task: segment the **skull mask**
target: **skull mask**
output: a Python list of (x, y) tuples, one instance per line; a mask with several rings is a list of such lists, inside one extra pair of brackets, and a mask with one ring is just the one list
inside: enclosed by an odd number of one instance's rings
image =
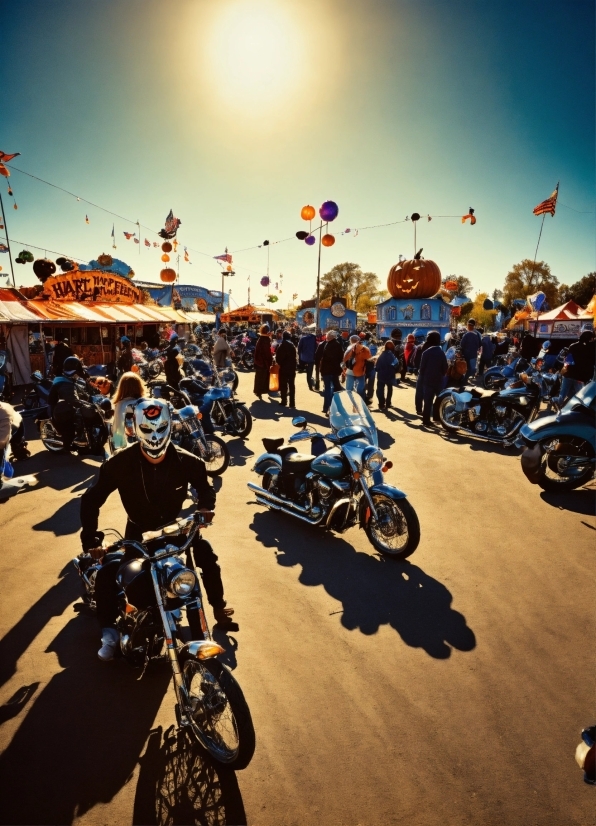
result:
[(157, 459), (164, 455), (170, 442), (171, 428), (171, 420), (169, 407), (166, 403), (158, 399), (144, 399), (135, 405), (134, 412), (135, 433), (143, 451), (152, 459)]

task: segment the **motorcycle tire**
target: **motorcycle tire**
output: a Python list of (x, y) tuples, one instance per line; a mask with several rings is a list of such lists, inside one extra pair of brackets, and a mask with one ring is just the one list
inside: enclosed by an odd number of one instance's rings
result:
[(62, 438), (58, 433), (49, 419), (47, 419), (40, 422), (40, 438), (46, 449), (53, 453), (59, 453), (63, 452), (63, 443)]
[[(588, 462), (587, 468), (576, 476), (566, 477), (559, 473), (560, 463), (565, 461), (565, 457), (584, 456), (589, 460), (594, 458), (594, 450), (588, 442), (580, 439), (574, 439), (572, 444), (559, 441), (558, 446), (551, 452), (544, 452), (541, 459), (540, 473), (538, 484), (542, 489), (548, 492), (563, 492), (573, 490), (582, 486), (591, 480), (594, 473), (594, 465)], [(554, 440), (548, 440), (549, 443)]]
[(254, 369), (254, 357), (252, 353), (245, 353), (242, 358), (242, 362), (245, 368), (250, 371), (250, 370)]
[(236, 405), (231, 412), (226, 409), (226, 413), (232, 418), (234, 425), (234, 435), (245, 439), (251, 432), (253, 424), (253, 419), (251, 414), (245, 405)]
[(201, 661), (189, 657), (183, 664), (182, 674), (187, 694), (190, 698), (183, 710), (190, 723), (191, 730), (199, 744), (216, 762), (233, 770), (239, 770), (248, 766), (254, 754), (256, 743), (256, 737), (250, 710), (239, 685), (233, 676), (219, 661), (212, 659)]
[(150, 378), (154, 379), (158, 377), (162, 371), (162, 364), (160, 360), (156, 360), (149, 363), (147, 367), (147, 371)]
[(230, 462), (230, 454), (227, 446), (223, 439), (214, 435), (206, 435), (205, 437), (208, 447), (208, 452), (207, 456), (203, 457), (205, 462), (207, 475), (213, 477), (223, 474), (228, 467)]
[(440, 400), (438, 407), (437, 413), (442, 426), (447, 432), (453, 433), (457, 432), (461, 429), (460, 425), (455, 425), (448, 422), (445, 417), (447, 408), (451, 407), (455, 410), (455, 404), (451, 398), (448, 396)]
[(234, 378), (233, 382), (232, 387), (233, 392), (236, 392), (239, 382), (239, 377), (238, 373), (234, 370), (233, 369), (234, 374)]
[(375, 494), (372, 500), (382, 523), (378, 524), (372, 512), (367, 520), (365, 528), (367, 537), (374, 548), (386, 557), (398, 560), (403, 560), (412, 555), (420, 543), (420, 525), (416, 512), (407, 499), (394, 500), (382, 494)]

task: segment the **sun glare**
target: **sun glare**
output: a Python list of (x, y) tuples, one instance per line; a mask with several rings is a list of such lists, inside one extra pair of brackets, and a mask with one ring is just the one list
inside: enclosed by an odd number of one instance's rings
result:
[(207, 33), (208, 39), (205, 55), (207, 59), (206, 76), (211, 94), (217, 98), (220, 104), (251, 107), (263, 103), (276, 103), (290, 94), (302, 84), (304, 74), (301, 70), (306, 62), (304, 38), (298, 21), (278, 3), (255, 0), (237, 0), (228, 4), (224, 11), (217, 12)]

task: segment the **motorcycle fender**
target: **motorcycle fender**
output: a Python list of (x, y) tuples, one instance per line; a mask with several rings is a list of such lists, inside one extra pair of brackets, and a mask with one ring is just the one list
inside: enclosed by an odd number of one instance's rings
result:
[(521, 459), (521, 465), (523, 472), (528, 480), (533, 484), (538, 484), (540, 476), (540, 467), (542, 452), (540, 444), (536, 444), (534, 447), (525, 449), (522, 454)]
[(455, 388), (446, 388), (440, 393), (436, 396), (433, 405), (433, 416), (436, 420), (439, 415), (439, 407), (442, 400), (450, 395)]
[[(369, 488), (369, 492), (371, 496), (381, 494), (396, 501), (407, 498), (407, 494), (397, 488), (383, 483), (376, 484)], [(360, 503), (360, 511), (359, 515), (360, 527), (365, 527), (366, 523), (370, 517), (370, 510), (366, 497), (362, 496)]]
[(225, 653), (225, 650), (215, 642), (211, 640), (205, 640), (201, 641), (192, 641), (185, 644), (178, 652), (178, 658), (181, 665), (188, 659), (206, 660)]
[(253, 470), (260, 475), (264, 474), (266, 470), (273, 466), (273, 465), (281, 469), (282, 463), (281, 457), (279, 455), (268, 453), (264, 453), (256, 461)]

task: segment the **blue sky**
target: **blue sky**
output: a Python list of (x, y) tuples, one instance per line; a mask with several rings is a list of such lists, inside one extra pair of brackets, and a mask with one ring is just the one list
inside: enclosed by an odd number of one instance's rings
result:
[[(22, 152), (14, 165), (157, 231), (171, 206), (182, 221), (179, 241), (190, 248), (192, 264), (181, 264), (181, 281), (216, 288), (220, 285), (219, 267), (211, 256), (289, 237), (305, 226), (298, 215), (303, 204), (337, 200), (341, 213), (332, 227), (337, 244), (323, 252), (323, 271), (346, 259), (378, 274), (382, 283), (398, 255), (414, 252), (411, 223), (340, 235), (343, 230), (398, 221), (408, 214), (463, 215), (471, 205), (479, 218), (476, 226), (462, 225), (458, 218), (419, 222), (417, 245), (447, 273), (468, 276), (477, 290), (500, 288), (510, 265), (534, 254), (540, 223), (531, 210), (561, 182), (556, 218), (546, 217), (540, 252), (561, 282), (571, 283), (596, 268), (594, 221), (594, 6), (590, 0), (451, 3), (444, 0), (282, 0), (86, 0), (4, 2), (0, 150)], [(13, 171), (10, 179), (19, 209), (2, 190), (11, 238), (88, 260), (107, 250), (130, 262), (140, 278), (157, 280), (161, 263), (157, 250), (140, 252), (122, 233), (136, 227)], [(269, 247), (271, 281), (284, 274), (280, 306), (285, 306), (295, 292), (305, 299), (314, 293), (317, 251), (294, 239)], [(253, 301), (265, 297), (257, 282), (267, 269), (267, 250), (261, 247), (234, 255), (233, 301), (245, 303), (250, 272)], [(30, 266), (17, 266), (17, 284), (37, 283)], [(118, 250), (110, 250), (111, 223), (115, 223)]]

